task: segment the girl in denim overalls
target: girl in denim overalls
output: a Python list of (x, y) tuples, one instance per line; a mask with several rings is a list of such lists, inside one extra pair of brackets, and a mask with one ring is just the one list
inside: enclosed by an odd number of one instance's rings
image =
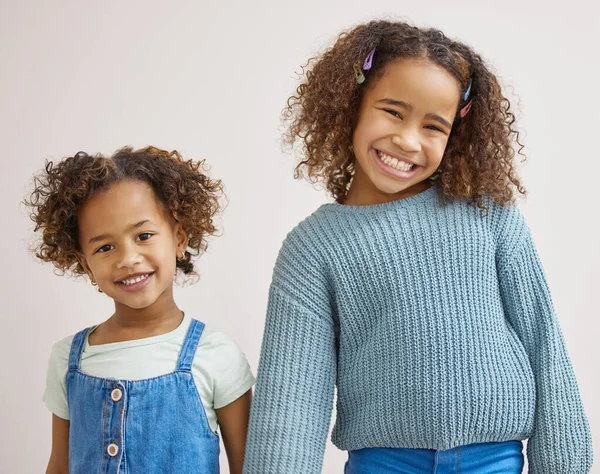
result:
[(125, 147), (110, 158), (79, 153), (58, 163), (49, 162), (37, 178), (31, 198), (26, 202), (32, 210), (32, 218), (43, 237), (36, 256), (55, 265), (60, 271), (87, 276), (99, 291), (114, 299), (115, 313), (100, 325), (88, 328), (54, 345), (49, 364), (44, 402), (53, 413), (53, 442), (47, 473), (196, 473), (217, 474), (219, 470), (219, 425), (232, 473), (241, 473), (253, 377), (243, 354), (232, 340), (220, 332), (204, 328), (204, 324), (181, 312), (173, 299), (173, 281), (177, 271), (193, 276), (192, 256), (206, 249), (206, 236), (215, 232), (214, 219), (222, 186), (205, 175), (201, 164), (183, 160), (179, 154), (150, 147), (136, 151)]

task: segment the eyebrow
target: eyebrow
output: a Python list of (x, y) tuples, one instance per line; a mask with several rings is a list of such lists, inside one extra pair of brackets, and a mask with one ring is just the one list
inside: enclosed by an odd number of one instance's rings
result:
[[(381, 99), (376, 102), (381, 103), (398, 107), (403, 108), (409, 111), (409, 112), (413, 110), (413, 106), (410, 104), (400, 100), (385, 98), (386, 99)], [(452, 128), (452, 124), (448, 121), (439, 115), (435, 114), (428, 113), (424, 117), (436, 121), (450, 129)]]
[[(130, 225), (127, 229), (128, 230), (132, 230), (140, 227), (146, 224), (151, 224), (155, 225), (152, 221), (148, 219), (144, 219), (144, 220), (138, 222), (138, 223)], [(92, 243), (104, 240), (112, 236), (111, 234), (103, 234), (91, 238), (88, 243)]]

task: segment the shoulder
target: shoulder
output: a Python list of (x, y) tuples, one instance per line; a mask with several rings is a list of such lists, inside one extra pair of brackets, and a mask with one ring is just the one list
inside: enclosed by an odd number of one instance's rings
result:
[(223, 332), (212, 328), (205, 327), (201, 336), (195, 356), (194, 361), (195, 367), (205, 372), (210, 372), (213, 376), (218, 378), (223, 370), (229, 371), (234, 370), (250, 370), (245, 355), (235, 340)]
[(205, 326), (199, 341), (198, 350), (208, 353), (218, 353), (229, 352), (235, 350), (239, 350), (239, 347), (233, 338), (232, 338), (223, 332), (213, 328)]
[(500, 204), (494, 201), (490, 198), (486, 198), (485, 204), (488, 209), (488, 214), (487, 216), (494, 229), (498, 231), (508, 228), (508, 229), (519, 228), (526, 225), (524, 216), (515, 203)]
[(519, 209), (516, 204), (511, 203), (505, 204), (499, 204), (489, 199), (485, 203), (489, 213), (485, 217), (489, 228), (497, 242), (502, 245), (510, 245), (513, 240), (521, 240), (529, 234), (529, 229), (525, 218), (523, 214)]
[(490, 196), (485, 196), (482, 203), (484, 208), (479, 207), (473, 203), (455, 198), (442, 198), (439, 204), (431, 207), (431, 212), (437, 212), (447, 217), (450, 216), (455, 223), (460, 226), (470, 222), (485, 225), (495, 236), (507, 232), (513, 232), (521, 229), (526, 225), (524, 216), (515, 203), (510, 203), (502, 204), (495, 202)]
[(303, 220), (290, 231), (283, 242), (274, 266), (272, 286), (277, 288), (301, 301), (306, 298), (310, 300), (321, 299), (317, 296), (325, 292), (330, 279), (328, 270), (331, 252), (335, 251), (337, 238), (333, 231), (330, 216), (326, 215), (319, 209)]
[(479, 226), (484, 225), (496, 240), (506, 235), (520, 234), (528, 228), (524, 216), (515, 203), (510, 203), (502, 204), (495, 202), (491, 197), (487, 196), (483, 198), (483, 208), (479, 207), (473, 203), (458, 199), (452, 199), (448, 201), (443, 201), (437, 208), (445, 214), (450, 216), (457, 226), (463, 226), (466, 224), (475, 224)]
[(515, 204), (511, 203), (507, 204), (500, 204), (488, 199), (485, 204), (488, 208), (488, 214), (484, 217), (486, 225), (493, 239), (495, 246), (496, 259), (502, 265), (512, 259), (514, 255), (522, 249), (533, 245), (531, 232), (524, 215)]
[(320, 254), (319, 249), (323, 248), (324, 242), (329, 236), (332, 225), (331, 220), (331, 214), (324, 212), (326, 204), (298, 223), (287, 235), (283, 242), (280, 254), (290, 258), (294, 256), (302, 258), (310, 257), (308, 258), (318, 259)]
[(319, 209), (298, 223), (287, 235), (283, 242), (277, 258), (276, 268), (283, 267), (290, 271), (296, 269), (301, 272), (307, 267), (313, 267), (318, 264), (323, 262), (325, 249), (327, 248), (327, 239), (330, 238), (328, 231), (330, 227), (329, 218)]
[(68, 364), (71, 346), (75, 335), (73, 334), (66, 337), (53, 344), (50, 355), (50, 363), (59, 366), (63, 365), (66, 367)]

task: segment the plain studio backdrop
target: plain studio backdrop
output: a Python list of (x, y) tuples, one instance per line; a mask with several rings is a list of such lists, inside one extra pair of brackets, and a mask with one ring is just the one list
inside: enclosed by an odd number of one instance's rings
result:
[[(521, 170), (530, 197), (519, 204), (526, 216), (539, 249), (596, 442), (600, 439), (598, 320), (599, 262), (598, 253), (598, 155), (599, 118), (598, 17), (583, 0), (556, 3), (539, 1), (477, 2), (370, 0), (365, 2), (322, 0), (243, 2), (176, 1), (0, 1), (0, 107), (2, 251), (0, 369), (2, 373), (0, 472), (35, 473), (44, 471), (51, 445), (51, 415), (41, 401), (50, 349), (55, 341), (109, 317), (114, 305), (85, 281), (54, 276), (51, 264), (40, 264), (27, 252), (33, 229), (20, 202), (29, 188), (31, 177), (47, 159), (60, 159), (81, 150), (108, 154), (125, 145), (142, 147), (150, 144), (180, 151), (186, 158), (207, 159), (213, 176), (224, 180), (229, 204), (221, 220), (222, 235), (210, 240), (208, 252), (198, 260), (199, 284), (176, 290), (176, 301), (188, 314), (232, 336), (245, 352), (256, 373), (271, 273), (281, 242), (294, 225), (329, 199), (325, 193), (292, 178), (294, 159), (282, 151), (280, 113), (296, 84), (301, 65), (332, 42), (339, 31), (365, 20), (382, 17), (406, 19), (420, 26), (434, 26), (474, 46), (496, 69), (518, 114), (529, 159)], [(328, 442), (323, 473), (341, 473), (347, 456)], [(224, 454), (221, 472), (228, 472)]]

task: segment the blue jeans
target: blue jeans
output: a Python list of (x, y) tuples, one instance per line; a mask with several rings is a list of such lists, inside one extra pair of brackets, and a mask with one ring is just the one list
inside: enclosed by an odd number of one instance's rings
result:
[(349, 458), (344, 470), (344, 474), (522, 474), (524, 460), (522, 452), (523, 446), (521, 441), (503, 442), (477, 443), (446, 450), (391, 448), (366, 448), (349, 452)]

